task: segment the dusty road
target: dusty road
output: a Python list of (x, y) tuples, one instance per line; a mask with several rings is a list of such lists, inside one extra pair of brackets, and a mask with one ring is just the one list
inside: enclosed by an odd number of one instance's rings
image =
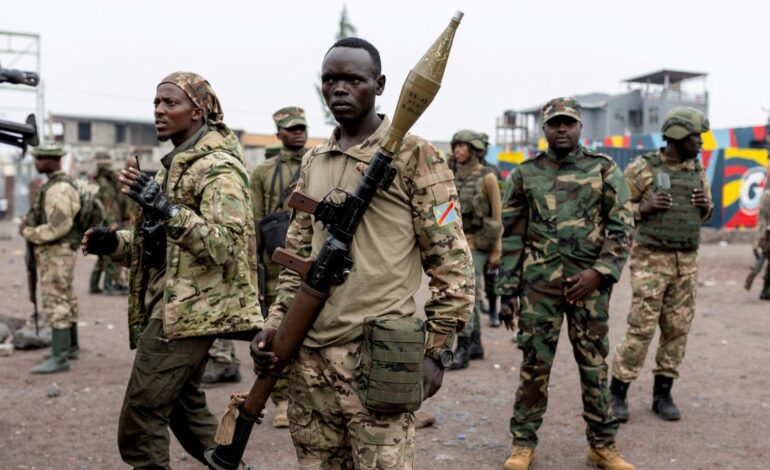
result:
[[(697, 313), (680, 379), (673, 392), (683, 414), (682, 422), (664, 423), (650, 412), (652, 380), (650, 370), (654, 353), (651, 349), (644, 374), (630, 389), (631, 421), (621, 428), (617, 442), (623, 454), (640, 469), (770, 469), (770, 303), (757, 300), (758, 291), (748, 293), (741, 288), (751, 256), (749, 244), (711, 245), (703, 246)], [(133, 356), (127, 343), (126, 298), (87, 295), (87, 281), (94, 259), (78, 258), (76, 288), (81, 308), (80, 328), (81, 354), (70, 372), (48, 376), (31, 376), (28, 369), (40, 362), (44, 351), (16, 352), (10, 357), (0, 358), (0, 469), (125, 469), (116, 446), (117, 419)], [(500, 469), (510, 449), (508, 424), (518, 377), (520, 354), (507, 331), (488, 328), (484, 317), (483, 338), (487, 359), (473, 362), (469, 369), (447, 373), (441, 393), (423, 406), (438, 417), (435, 427), (417, 431), (416, 469)], [(571, 470), (583, 468), (586, 447), (580, 401), (578, 375), (566, 334), (563, 330), (551, 383), (549, 409), (541, 431), (536, 470)], [(2, 224), (0, 232), (13, 235), (10, 240), (0, 240), (0, 313), (24, 317), (31, 313), (24, 276), (23, 246), (12, 225)], [(255, 429), (245, 458), (259, 469), (272, 470), (294, 468), (296, 464), (288, 432), (265, 425)], [(220, 416), (230, 392), (246, 390), (252, 376), (245, 342), (237, 345), (245, 383), (206, 389), (213, 412)], [(610, 339), (613, 349), (623, 334), (630, 293), (626, 272), (612, 298)], [(172, 438), (172, 466), (177, 469), (204, 468), (185, 454)], [(61, 388), (61, 396), (49, 400), (45, 390), (55, 381)]]

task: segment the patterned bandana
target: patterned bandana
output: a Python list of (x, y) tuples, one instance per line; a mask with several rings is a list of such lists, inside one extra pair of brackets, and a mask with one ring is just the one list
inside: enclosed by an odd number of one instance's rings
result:
[(223, 117), (223, 111), (219, 101), (209, 82), (199, 75), (191, 72), (174, 72), (163, 79), (159, 84), (168, 83), (175, 85), (184, 91), (196, 107), (203, 109), (206, 113), (208, 126), (213, 129), (217, 129), (221, 134), (226, 135), (230, 133), (229, 128), (224, 124)]

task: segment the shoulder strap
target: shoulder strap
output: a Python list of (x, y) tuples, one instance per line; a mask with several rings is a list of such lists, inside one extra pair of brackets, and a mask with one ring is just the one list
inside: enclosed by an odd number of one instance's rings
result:
[[(269, 189), (267, 209), (268, 213), (274, 213), (273, 202), (273, 197), (276, 181), (282, 169), (281, 155), (279, 154), (274, 158), (278, 158), (271, 181), (270, 190)], [(279, 187), (282, 194), (283, 191), (283, 182), (281, 176), (280, 186)]]

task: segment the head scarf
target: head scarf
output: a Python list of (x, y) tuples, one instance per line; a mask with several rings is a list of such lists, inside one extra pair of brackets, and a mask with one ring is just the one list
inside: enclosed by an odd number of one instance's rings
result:
[(199, 75), (191, 72), (174, 72), (163, 79), (159, 84), (168, 83), (175, 85), (183, 90), (196, 107), (203, 109), (206, 115), (206, 122), (209, 127), (216, 130), (225, 135), (230, 133), (229, 128), (224, 124), (222, 107), (216, 95), (208, 81)]

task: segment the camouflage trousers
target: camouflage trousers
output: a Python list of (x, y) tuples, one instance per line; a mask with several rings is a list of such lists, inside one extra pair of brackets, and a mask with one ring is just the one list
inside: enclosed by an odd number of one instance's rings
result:
[(371, 412), (362, 405), (357, 395), (354, 371), (358, 358), (359, 341), (346, 344), (316, 349), (303, 346), (291, 366), (289, 388), (289, 411), (290, 431), (297, 455), (300, 468), (324, 470), (341, 469), (382, 470), (409, 470), (413, 469), (414, 447), (414, 423), (412, 413), (394, 414), (379, 414)]
[(456, 335), (459, 337), (470, 337), (474, 331), (480, 331), (481, 324), (482, 304), (482, 296), (484, 292), (484, 279), (488, 257), (488, 253), (474, 249), (471, 251), (475, 278), (475, 295), (473, 311), (469, 320), (463, 329)]
[(240, 362), (237, 357), (235, 351), (235, 346), (233, 340), (225, 339), (216, 339), (212, 344), (208, 352), (209, 360), (220, 364), (238, 366)]
[(569, 305), (563, 296), (546, 295), (527, 288), (522, 296), (517, 343), (523, 355), (520, 373), (520, 382), (510, 424), (514, 445), (535, 447), (538, 441), (536, 433), (542, 423), (547, 406), (549, 379), (563, 320), (566, 315), (569, 336), (578, 367), (582, 393), (583, 417), (587, 424), (586, 434), (589, 444), (598, 447), (613, 444), (618, 425), (609, 402), (609, 392), (607, 383), (608, 369), (605, 359), (608, 353), (608, 311), (611, 288), (603, 288), (592, 294), (583, 306)]
[(697, 282), (697, 259), (689, 253), (687, 264), (677, 263), (676, 254), (671, 252), (659, 255), (673, 259), (654, 262), (656, 253), (649, 253), (644, 256), (632, 256), (630, 263), (631, 285), (633, 294), (630, 311), (627, 318), (628, 329), (622, 342), (616, 347), (612, 373), (613, 377), (625, 382), (630, 382), (639, 376), (656, 330), (659, 325), (661, 333), (656, 355), (656, 367), (652, 370), (653, 374), (667, 376), (675, 379), (679, 377), (678, 368), (684, 357), (688, 334), (694, 317)]
[(35, 246), (34, 250), (38, 271), (41, 306), (41, 313), (49, 326), (56, 329), (63, 329), (70, 328), (72, 323), (76, 322), (78, 317), (78, 304), (73, 289), (74, 267), (77, 254), (68, 243), (61, 244), (41, 245)]
[(115, 262), (113, 262), (112, 257), (107, 255), (99, 256), (97, 261), (94, 266), (93, 272), (104, 272), (108, 276), (115, 277), (117, 270), (117, 266)]

